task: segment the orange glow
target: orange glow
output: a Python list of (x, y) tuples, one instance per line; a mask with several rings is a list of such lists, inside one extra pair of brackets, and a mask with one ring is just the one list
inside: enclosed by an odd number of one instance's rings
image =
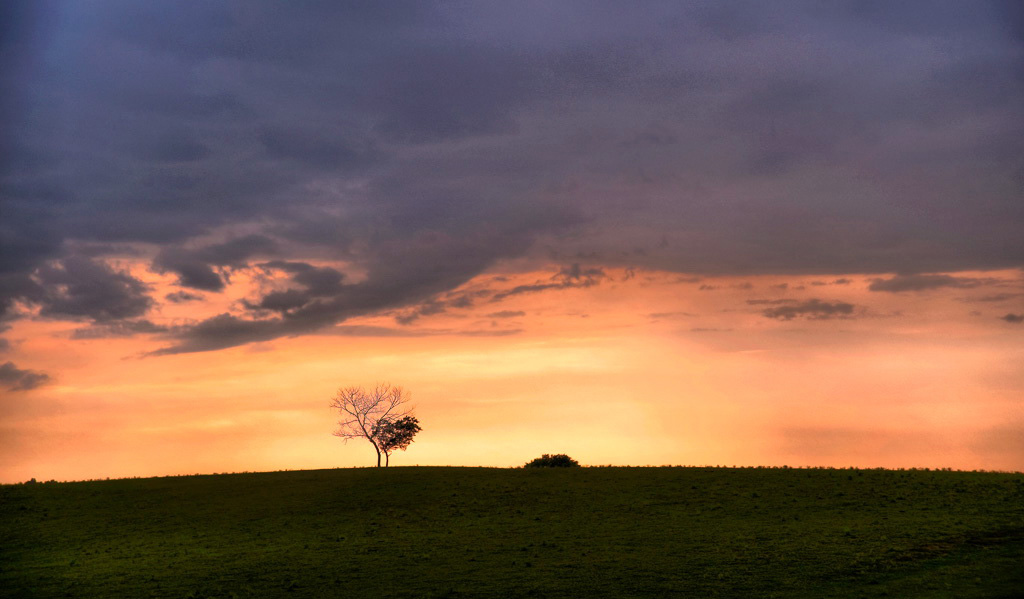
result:
[[(373, 452), (367, 443), (343, 444), (331, 434), (335, 418), (326, 406), (338, 386), (389, 381), (409, 388), (424, 430), (406, 453), (394, 455), (392, 463), (514, 466), (543, 453), (567, 453), (585, 464), (680, 464), (938, 467), (1024, 470), (1024, 448), (1015, 432), (1024, 427), (1024, 328), (999, 320), (998, 307), (976, 300), (992, 289), (944, 288), (904, 293), (869, 292), (870, 276), (846, 276), (847, 284), (830, 284), (840, 276), (791, 276), (690, 279), (677, 274), (606, 269), (607, 276), (589, 287), (552, 287), (490, 301), (484, 295), (471, 306), (418, 317), (407, 326), (395, 323), (402, 310), (351, 320), (315, 334), (211, 352), (140, 358), (167, 343), (158, 338), (69, 339), (76, 324), (21, 320), (8, 332), (19, 366), (54, 373), (54, 384), (4, 397), (0, 480), (65, 479), (370, 465)], [(243, 272), (216, 303), (165, 305), (153, 320), (164, 324), (226, 312), (260, 282)], [(765, 317), (770, 306), (794, 305), (812, 298), (855, 305), (851, 313), (823, 319)], [(551, 280), (553, 268), (529, 272), (481, 275), (456, 291), (505, 290)], [(1002, 288), (1022, 289), (1020, 271), (956, 274), (989, 278)], [(171, 290), (170, 279), (137, 270), (154, 288)]]

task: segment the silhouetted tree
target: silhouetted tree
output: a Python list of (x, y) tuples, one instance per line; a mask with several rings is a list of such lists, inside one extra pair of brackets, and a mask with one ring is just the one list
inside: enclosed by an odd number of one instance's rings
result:
[(380, 420), (374, 427), (372, 433), (380, 450), (385, 456), (385, 467), (389, 466), (390, 454), (395, 450), (406, 450), (413, 440), (414, 436), (421, 430), (417, 418), (407, 415), (397, 419), (389, 418)]
[[(408, 393), (401, 387), (384, 383), (376, 385), (371, 391), (356, 386), (339, 389), (329, 406), (340, 411), (342, 418), (339, 422), (339, 429), (332, 434), (341, 438), (346, 442), (351, 439), (364, 438), (373, 446), (377, 454), (377, 467), (381, 467), (381, 455), (385, 452), (378, 437), (383, 425), (392, 422), (397, 422), (410, 415), (411, 408), (405, 406), (410, 399)], [(402, 449), (408, 446), (412, 439), (410, 434)], [(413, 419), (417, 432), (419, 427)], [(389, 425), (382, 428), (390, 429)]]
[(543, 454), (542, 457), (536, 458), (525, 464), (524, 468), (557, 467), (579, 467), (579, 463), (575, 460), (565, 454)]

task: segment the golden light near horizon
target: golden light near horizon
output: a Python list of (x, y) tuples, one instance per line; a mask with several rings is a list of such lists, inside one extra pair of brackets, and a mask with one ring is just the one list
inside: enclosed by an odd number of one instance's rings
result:
[[(396, 325), (395, 315), (353, 320), (315, 334), (207, 353), (141, 357), (161, 344), (160, 339), (96, 339), (65, 343), (73, 328), (23, 320), (12, 330), (27, 365), (42, 371), (62, 370), (61, 380), (35, 391), (33, 408), (9, 412), (3, 479), (64, 479), (369, 465), (372, 449), (354, 441), (345, 446), (329, 435), (336, 417), (325, 405), (339, 386), (388, 380), (409, 388), (424, 429), (408, 452), (396, 456), (395, 463), (515, 466), (543, 452), (566, 452), (589, 464), (652, 464), (801, 465), (1023, 469), (1024, 455), (1008, 432), (1018, 421), (1019, 362), (1024, 351), (998, 320), (964, 314), (963, 290), (939, 290), (915, 298), (920, 306), (914, 320), (892, 317), (889, 295), (866, 290), (873, 277), (857, 277), (843, 285), (810, 285), (837, 277), (763, 277), (680, 279), (672, 272), (603, 270), (600, 284), (549, 288), (419, 318), (407, 325)], [(825, 303), (838, 296), (858, 307), (849, 315), (820, 319), (765, 317), (765, 306), (798, 305), (811, 295)], [(456, 291), (492, 285), (496, 275), (505, 290), (552, 279), (552, 269), (534, 272), (480, 276)], [(983, 273), (1001, 285), (1021, 285), (1018, 271)]]

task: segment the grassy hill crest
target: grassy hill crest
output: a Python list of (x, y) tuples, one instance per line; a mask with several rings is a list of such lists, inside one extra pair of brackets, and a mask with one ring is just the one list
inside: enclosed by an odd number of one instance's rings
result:
[(834, 469), (684, 467), (614, 467), (550, 469), (395, 467), (171, 477), (1, 486), (0, 596), (315, 597), (569, 597), (760, 596), (791, 597), (1014, 597), (1024, 588), (1024, 475), (1008, 473)]

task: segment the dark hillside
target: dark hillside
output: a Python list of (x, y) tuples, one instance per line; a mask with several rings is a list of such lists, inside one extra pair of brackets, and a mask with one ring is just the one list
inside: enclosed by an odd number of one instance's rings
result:
[(1024, 592), (1024, 474), (925, 471), (675, 468), (487, 469), (481, 468), (410, 468), (331, 470), (0, 486), (0, 595), (11, 597), (579, 597), (1021, 597)]

